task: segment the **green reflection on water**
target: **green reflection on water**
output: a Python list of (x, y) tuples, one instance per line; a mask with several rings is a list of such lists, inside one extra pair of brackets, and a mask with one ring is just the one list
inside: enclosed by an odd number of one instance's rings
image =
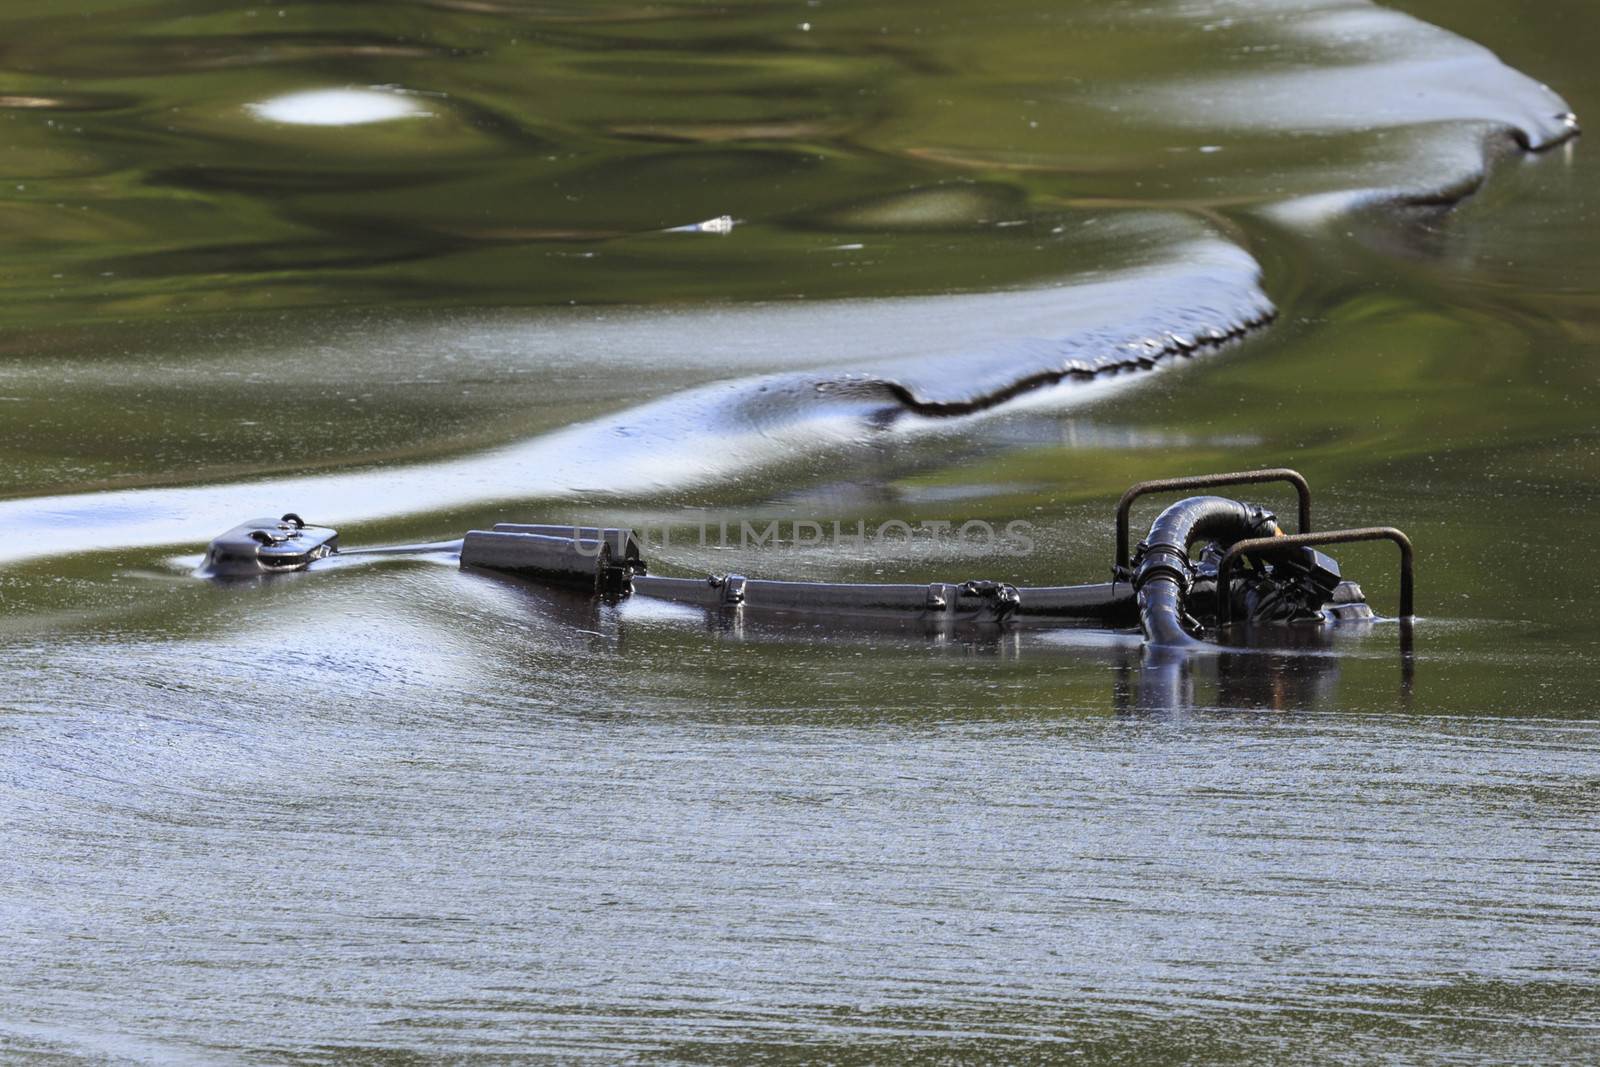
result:
[[(1087, 3), (642, 5), (459, 1), (228, 6), (15, 0), (0, 17), (0, 456), (0, 497), (210, 483), (465, 457), (712, 382), (789, 369), (799, 358), (759, 325), (706, 351), (650, 349), (651, 315), (734, 303), (998, 290), (1140, 264), (1201, 228), (1249, 248), (1281, 313), (1270, 331), (1077, 408), (1006, 411), (929, 436), (873, 436), (703, 485), (431, 507), (426, 492), (348, 533), (350, 542), (436, 539), (500, 519), (675, 521), (778, 517), (1036, 522), (1039, 550), (1025, 560), (892, 558), (850, 550), (664, 551), (664, 570), (732, 569), (808, 578), (1087, 580), (1104, 576), (1115, 495), (1142, 477), (1289, 462), (1312, 476), (1327, 524), (1399, 523), (1422, 549), (1416, 675), (1408, 690), (1390, 628), (1352, 637), (1329, 656), (1207, 668), (1176, 725), (1139, 706), (1135, 645), (721, 625), (568, 603), (412, 562), (245, 590), (189, 581), (163, 547), (38, 560), (0, 573), (9, 849), (27, 868), (4, 927), (30, 938), (0, 1016), (60, 1024), (37, 1041), (0, 1027), (0, 1049), (98, 1048), (72, 1026), (103, 1013), (114, 1053), (139, 1033), (189, 1031), (199, 1048), (297, 1060), (487, 1054), (485, 1030), (679, 1060), (1085, 1055), (1089, 1058), (1579, 1059), (1592, 1024), (1594, 720), (1600, 622), (1589, 582), (1559, 568), (1598, 516), (1596, 185), (1584, 146), (1504, 164), (1460, 210), (1356, 213), (1303, 224), (1268, 211), (1293, 198), (1474, 174), (1450, 122), (1306, 130), (1216, 113), (1200, 123), (1117, 93), (1319, 68), (1330, 56), (1289, 17), (1267, 31), (1199, 11)], [(1488, 44), (1592, 114), (1600, 98), (1580, 0), (1408, 0), (1406, 9)], [(310, 90), (387, 88), (427, 114), (338, 128), (263, 122), (247, 106)], [(548, 308), (644, 307), (638, 330), (556, 333)], [(1342, 554), (1381, 608), (1395, 596), (1391, 560), (1377, 547)], [(727, 237), (658, 231), (727, 214), (740, 221)], [(357, 974), (371, 1001), (340, 999)]]

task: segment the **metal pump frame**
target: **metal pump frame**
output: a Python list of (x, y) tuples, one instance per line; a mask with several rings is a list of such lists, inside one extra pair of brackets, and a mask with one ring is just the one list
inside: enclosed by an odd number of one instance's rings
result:
[(1116, 512), (1116, 566), (1120, 573), (1130, 565), (1130, 519), (1131, 507), (1137, 499), (1150, 494), (1241, 485), (1283, 482), (1293, 485), (1298, 495), (1298, 531), (1303, 534), (1312, 532), (1311, 493), (1308, 481), (1299, 472), (1288, 468), (1270, 468), (1257, 470), (1146, 481), (1135, 484), (1122, 495)]

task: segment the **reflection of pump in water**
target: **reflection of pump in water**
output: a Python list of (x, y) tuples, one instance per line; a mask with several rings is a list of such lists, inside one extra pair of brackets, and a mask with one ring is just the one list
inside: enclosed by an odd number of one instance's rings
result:
[[(1336, 694), (1344, 659), (1333, 653), (1341, 627), (1298, 627), (1275, 632), (1255, 631), (1253, 647), (1241, 650), (1232, 647), (1215, 655), (1195, 656), (1189, 650), (1149, 645), (1123, 650), (1113, 691), (1114, 706), (1120, 716), (1164, 718), (1206, 708), (1286, 712), (1338, 706)], [(1266, 641), (1268, 636), (1291, 641), (1287, 646)], [(1409, 693), (1409, 677), (1402, 677), (1402, 696)]]
[[(1213, 650), (1275, 632), (1288, 634), (1373, 619), (1362, 592), (1318, 546), (1386, 538), (1401, 547), (1401, 611), (1406, 620), (1412, 615), (1412, 551), (1406, 536), (1391, 527), (1312, 533), (1309, 488), (1298, 472), (1276, 469), (1141, 483), (1124, 494), (1117, 513), (1117, 551), (1112, 582), (1028, 588), (986, 579), (918, 584), (784, 582), (730, 574), (701, 577), (671, 577), (649, 574), (636, 535), (622, 528), (503, 524), (444, 545), (340, 551), (335, 530), (307, 525), (295, 515), (243, 524), (213, 541), (202, 572), (214, 577), (256, 576), (333, 566), (333, 557), (425, 551), (457, 553), (463, 570), (615, 599), (637, 596), (700, 606), (709, 612), (826, 618), (844, 625), (872, 620), (916, 623), (934, 627), (1140, 627), (1149, 646), (1191, 652)], [(1285, 535), (1272, 512), (1261, 506), (1217, 496), (1189, 496), (1162, 511), (1134, 553), (1128, 549), (1131, 504), (1146, 494), (1275, 481), (1290, 482), (1299, 494), (1299, 534)]]

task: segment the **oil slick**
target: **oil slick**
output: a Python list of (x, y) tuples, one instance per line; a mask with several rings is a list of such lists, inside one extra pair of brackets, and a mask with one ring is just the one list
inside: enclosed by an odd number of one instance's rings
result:
[[(1215, 237), (1182, 244), (1173, 258), (1105, 275), (1064, 279), (1060, 286), (1009, 292), (689, 311), (670, 316), (637, 312), (594, 321), (573, 315), (551, 338), (552, 323), (535, 319), (508, 330), (414, 339), (434, 355), (454, 345), (490, 361), (511, 360), (518, 346), (607, 351), (617, 367), (667, 349), (727, 350), (759, 331), (784, 365), (809, 364), (804, 370), (772, 370), (720, 380), (493, 450), (433, 463), (225, 484), (145, 489), (0, 501), (0, 520), (13, 534), (0, 540), (0, 562), (93, 550), (110, 545), (149, 547), (205, 540), (241, 515), (290, 506), (317, 522), (336, 525), (516, 499), (613, 499), (711, 486), (806, 455), (843, 455), (887, 438), (962, 432), (970, 416), (1013, 407), (1023, 399), (1057, 409), (1084, 404), (1139, 381), (1142, 370), (1223, 344), (1271, 320), (1273, 313), (1248, 254)], [(310, 353), (284, 353), (274, 361), (292, 378), (298, 361), (340, 362), (329, 337)], [(836, 352), (847, 345), (855, 355), (849, 366), (838, 367)], [(461, 371), (468, 382), (479, 372), (473, 363)], [(1144, 313), (1131, 317), (1126, 310), (1143, 302)]]

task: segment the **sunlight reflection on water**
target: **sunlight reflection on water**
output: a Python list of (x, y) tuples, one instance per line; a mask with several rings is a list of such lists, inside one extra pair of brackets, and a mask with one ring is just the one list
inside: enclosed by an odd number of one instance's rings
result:
[(343, 88), (295, 92), (248, 105), (246, 109), (259, 118), (277, 123), (317, 126), (344, 126), (365, 124), (432, 115), (412, 98), (392, 89), (370, 89)]

